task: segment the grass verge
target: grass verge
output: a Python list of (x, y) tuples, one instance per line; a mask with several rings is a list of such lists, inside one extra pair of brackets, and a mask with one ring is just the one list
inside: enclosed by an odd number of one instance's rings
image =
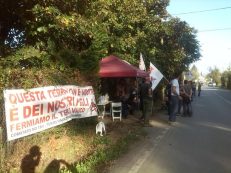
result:
[[(34, 168), (36, 173), (50, 173), (54, 172), (69, 173), (102, 173), (102, 169), (108, 166), (112, 161), (116, 159), (122, 154), (126, 152), (130, 144), (131, 144), (145, 136), (145, 132), (142, 130), (142, 126), (138, 123), (136, 119), (127, 119), (120, 122), (113, 122), (110, 120), (106, 123), (107, 135), (101, 137), (95, 134), (95, 126), (97, 122), (95, 118), (90, 119), (85, 119), (75, 120), (51, 129), (14, 141), (11, 145), (11, 152), (5, 157), (1, 159), (1, 173), (6, 172), (12, 173), (21, 172), (21, 168), (23, 161), (26, 157), (27, 159), (32, 147), (36, 146), (40, 149), (41, 157), (38, 161), (39, 162)], [(4, 149), (1, 148), (1, 155), (3, 156)]]

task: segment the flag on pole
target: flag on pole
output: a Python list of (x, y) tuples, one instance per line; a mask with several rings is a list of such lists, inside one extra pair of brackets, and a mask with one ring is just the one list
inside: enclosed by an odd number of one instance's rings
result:
[(160, 81), (163, 77), (163, 75), (150, 61), (150, 77), (152, 84), (152, 90), (154, 90)]
[(146, 71), (146, 69), (143, 57), (142, 53), (140, 53), (140, 60), (139, 65), (139, 69), (142, 70)]

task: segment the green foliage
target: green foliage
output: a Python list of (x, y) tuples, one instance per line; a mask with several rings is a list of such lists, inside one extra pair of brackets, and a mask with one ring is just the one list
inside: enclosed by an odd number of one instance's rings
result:
[(31, 46), (26, 46), (19, 49), (12, 54), (5, 58), (1, 60), (1, 65), (11, 68), (22, 68), (22, 69), (34, 67), (39, 67), (41, 68), (43, 64), (42, 63), (45, 58), (47, 58), (46, 55), (47, 55), (46, 52), (42, 51), (40, 51), (37, 49)]
[(73, 68), (77, 68), (81, 70), (83, 70), (83, 60), (79, 57), (77, 53), (71, 50), (63, 49), (64, 50), (60, 50), (56, 56), (56, 58), (60, 64), (61, 65), (65, 65), (66, 67)]
[(229, 67), (228, 69), (221, 74), (221, 86), (228, 89), (231, 89), (231, 68)]
[(87, 159), (82, 161), (82, 162), (77, 163), (76, 168), (78, 173), (87, 173), (89, 172), (94, 173), (98, 172), (97, 167), (100, 167), (100, 165), (104, 164), (112, 160), (114, 160), (117, 158), (126, 151), (129, 145), (133, 142), (138, 139), (139, 135), (144, 135), (142, 131), (135, 131), (132, 133), (128, 133), (128, 135), (123, 138), (119, 139), (115, 144), (110, 143), (104, 136), (103, 140), (102, 138), (97, 138), (96, 140), (98, 141), (97, 144), (103, 144), (111, 147), (110, 148), (110, 149), (107, 147), (100, 149), (99, 149), (88, 158)]
[(211, 69), (210, 67), (209, 72), (206, 76), (207, 80), (208, 79), (210, 80), (208, 81), (215, 82), (217, 86), (221, 84), (221, 74), (218, 68), (216, 67), (212, 68)]
[[(161, 23), (159, 28), (155, 32), (151, 32), (149, 36), (149, 40), (155, 49), (150, 50), (150, 54), (147, 56), (152, 57), (150, 61), (156, 62), (157, 66), (160, 70), (164, 72), (165, 76), (170, 77), (174, 73), (178, 73), (178, 74), (187, 69), (190, 64), (198, 60), (200, 56), (199, 49), (199, 45), (195, 35), (196, 34), (193, 28), (189, 27), (187, 23), (183, 22), (176, 18), (169, 18), (169, 20)], [(156, 43), (152, 41), (156, 39)]]
[(83, 19), (80, 15), (76, 13), (74, 9), (69, 9), (74, 11), (70, 14), (62, 13), (61, 9), (51, 3), (49, 5), (43, 6), (39, 4), (35, 5), (31, 12), (35, 15), (35, 20), (28, 21), (28, 30), (30, 30), (28, 39), (32, 40), (33, 39), (41, 41), (45, 43), (49, 39), (53, 40), (58, 48), (67, 48), (74, 49), (79, 51), (87, 49), (90, 45), (91, 40), (89, 36), (88, 30), (86, 30), (88, 23), (87, 21)]
[[(144, 54), (146, 66), (151, 61), (167, 76), (176, 71), (184, 71), (193, 62), (199, 59), (200, 55), (199, 50), (199, 45), (196, 39), (196, 33), (194, 29), (189, 27), (187, 23), (179, 20), (168, 15), (166, 8), (169, 2), (168, 0), (160, 1), (156, 0), (140, 1), (137, 0), (123, 1), (114, 0), (110, 1), (82, 1), (78, 0), (66, 1), (62, 0), (58, 1), (51, 0), (47, 1), (33, 1), (27, 4), (27, 0), (22, 1), (23, 6), (14, 10), (21, 22), (17, 22), (16, 29), (20, 27), (19, 31), (24, 30), (25, 42), (30, 45), (37, 45), (39, 50), (47, 52), (52, 58), (54, 67), (63, 70), (70, 67), (76, 68), (89, 74), (90, 70), (94, 75), (98, 68), (98, 60), (103, 57), (109, 54), (115, 54), (133, 64), (138, 64), (140, 51)], [(5, 2), (5, 6), (13, 8), (9, 3)], [(10, 25), (5, 26), (10, 31)], [(50, 43), (54, 44), (51, 50)]]
[(193, 80), (198, 80), (200, 75), (198, 70), (196, 66), (194, 64), (190, 70), (193, 76)]

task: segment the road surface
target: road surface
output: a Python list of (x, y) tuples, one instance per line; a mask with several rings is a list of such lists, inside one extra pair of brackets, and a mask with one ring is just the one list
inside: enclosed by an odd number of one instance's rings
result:
[(177, 117), (177, 122), (173, 125), (169, 125), (167, 122), (168, 117), (165, 112), (154, 116), (151, 121), (152, 127), (145, 127), (148, 133), (148, 137), (132, 146), (129, 151), (114, 163), (108, 172), (113, 173), (231, 173), (231, 91), (218, 89), (213, 87), (202, 88), (201, 97), (195, 97), (192, 104), (193, 106), (193, 117)]

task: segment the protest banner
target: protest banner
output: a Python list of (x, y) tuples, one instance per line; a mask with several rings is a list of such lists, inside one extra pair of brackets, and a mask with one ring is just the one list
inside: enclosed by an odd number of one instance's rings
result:
[(75, 118), (82, 118), (94, 116), (97, 116), (97, 110), (93, 88), (90, 86), (82, 87), (70, 85), (66, 85), (64, 86), (51, 86), (39, 88), (35, 88), (26, 90), (22, 89), (4, 90), (5, 111), (7, 132), (7, 140), (9, 141), (42, 131), (49, 128), (62, 124)]

